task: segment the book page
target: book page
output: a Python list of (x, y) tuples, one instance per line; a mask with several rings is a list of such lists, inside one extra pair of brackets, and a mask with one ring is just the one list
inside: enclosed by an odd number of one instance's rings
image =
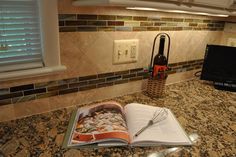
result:
[(131, 139), (131, 143), (136, 144), (143, 142), (143, 144), (154, 144), (160, 143), (158, 144), (173, 145), (190, 145), (191, 143), (190, 139), (188, 137), (185, 133), (172, 113), (169, 109), (167, 109), (168, 113), (168, 114), (167, 118), (162, 121), (155, 124), (149, 127), (139, 135), (140, 136), (134, 137), (134, 136), (141, 128), (147, 125), (148, 121), (152, 119), (153, 117), (154, 112), (159, 110), (162, 108), (151, 106), (134, 103), (125, 106), (126, 119), (129, 130), (129, 132)]
[(105, 102), (97, 104), (87, 107), (85, 107), (78, 109), (75, 120), (72, 133), (70, 139), (69, 145), (73, 146), (76, 145), (83, 145), (102, 142), (114, 141), (118, 141), (128, 143), (129, 141), (129, 136), (128, 131), (122, 106), (115, 102), (109, 101), (111, 102)]

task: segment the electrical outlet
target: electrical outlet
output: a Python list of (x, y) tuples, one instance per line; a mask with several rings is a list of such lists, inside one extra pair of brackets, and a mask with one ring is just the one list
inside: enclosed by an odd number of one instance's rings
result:
[(137, 62), (138, 58), (138, 52), (139, 44), (139, 40), (135, 39), (131, 39), (133, 40), (115, 40), (114, 43), (113, 61), (113, 64), (121, 64), (128, 63)]

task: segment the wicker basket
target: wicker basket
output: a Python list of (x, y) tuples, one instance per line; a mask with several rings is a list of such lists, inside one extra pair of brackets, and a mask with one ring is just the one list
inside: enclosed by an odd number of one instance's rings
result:
[[(170, 45), (170, 36), (166, 33), (158, 33), (154, 39), (152, 51), (151, 58), (149, 66), (149, 73), (150, 71), (152, 76), (149, 77), (146, 84), (146, 90), (144, 90), (144, 94), (145, 94), (153, 98), (159, 98), (164, 96), (165, 92), (165, 85), (168, 74), (167, 75), (168, 64)], [(161, 37), (162, 39), (162, 43), (165, 45), (163, 41), (163, 36), (167, 36), (168, 38), (168, 44), (167, 53), (166, 64), (159, 64), (155, 63), (154, 65), (155, 60), (154, 55), (156, 40), (159, 36), (161, 36), (160, 41), (160, 45), (161, 43)], [(159, 48), (159, 52), (161, 56), (161, 54), (160, 47)], [(162, 51), (162, 56), (164, 55)], [(165, 63), (164, 61), (163, 63)]]
[(153, 98), (160, 98), (164, 96), (165, 94), (165, 90), (166, 78), (164, 79), (158, 79), (150, 77), (151, 78), (148, 78), (146, 86), (145, 94)]

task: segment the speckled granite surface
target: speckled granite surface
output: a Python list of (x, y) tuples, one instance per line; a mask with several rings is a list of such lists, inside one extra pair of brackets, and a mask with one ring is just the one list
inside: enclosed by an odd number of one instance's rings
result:
[[(196, 133), (201, 137), (193, 147), (184, 147), (179, 151), (166, 156), (208, 156), (212, 157), (219, 156), (226, 156), (231, 157), (236, 156), (236, 93), (221, 91), (215, 89), (210, 85), (197, 80), (185, 82), (167, 86), (165, 98), (157, 99), (152, 99), (140, 93), (120, 97), (113, 99), (123, 104), (134, 102), (153, 105), (164, 106), (171, 109), (188, 134), (191, 133)], [(165, 147), (129, 148), (127, 147), (101, 148), (91, 149), (62, 149), (61, 146), (64, 134), (66, 130), (71, 112), (74, 108), (69, 108), (52, 112), (7, 122), (0, 123), (0, 149), (6, 156), (23, 157), (33, 156), (38, 157), (49, 157), (53, 156), (58, 157), (62, 156), (69, 157), (91, 156), (116, 157), (121, 157), (132, 156), (136, 157), (141, 156), (148, 156), (149, 154), (167, 148)]]

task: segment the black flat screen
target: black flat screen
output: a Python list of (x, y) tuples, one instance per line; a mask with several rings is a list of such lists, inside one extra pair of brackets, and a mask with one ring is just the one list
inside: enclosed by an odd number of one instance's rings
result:
[(236, 83), (236, 47), (223, 46), (217, 45), (207, 45), (205, 53), (205, 56), (202, 70), (201, 77), (202, 80), (207, 80), (217, 82), (221, 82)]

